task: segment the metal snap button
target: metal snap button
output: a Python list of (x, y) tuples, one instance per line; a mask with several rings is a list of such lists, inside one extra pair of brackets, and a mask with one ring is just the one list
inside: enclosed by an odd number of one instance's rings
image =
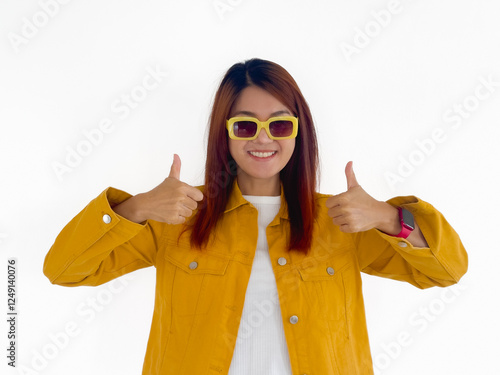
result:
[(335, 271), (334, 270), (332, 267), (327, 267), (327, 272), (329, 275), (333, 275)]
[(197, 268), (198, 264), (196, 261), (194, 261), (190, 263), (189, 266), (190, 269), (193, 270)]
[(107, 214), (103, 215), (102, 219), (104, 223), (109, 224), (111, 221), (111, 216)]
[(402, 241), (397, 244), (401, 247), (407, 247), (407, 243)]
[(295, 315), (294, 315), (290, 317), (290, 323), (292, 324), (296, 324), (298, 321), (298, 317)]
[(278, 260), (278, 264), (283, 266), (283, 264), (284, 266), (287, 262), (286, 258), (282, 257), (281, 256)]

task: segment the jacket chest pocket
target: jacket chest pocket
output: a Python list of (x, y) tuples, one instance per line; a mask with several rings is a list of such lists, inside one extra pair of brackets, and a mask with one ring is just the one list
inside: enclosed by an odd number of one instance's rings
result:
[(179, 316), (200, 315), (208, 313), (212, 307), (215, 300), (214, 296), (221, 288), (230, 258), (213, 252), (209, 250), (203, 251), (192, 249), (186, 246), (178, 246), (175, 242), (166, 244), (164, 255), (165, 260), (173, 265), (174, 272), (171, 290), (172, 309), (175, 314)]
[(302, 261), (298, 269), (304, 289), (309, 297), (314, 310), (323, 321), (322, 326), (328, 334), (329, 348), (335, 360), (334, 366), (339, 374), (351, 374), (358, 373), (354, 365), (355, 356), (350, 338), (355, 326), (352, 320), (352, 313), (357, 307), (363, 309), (363, 305), (356, 302), (361, 299), (361, 288), (357, 289), (356, 284), (359, 277), (359, 271), (356, 257), (350, 247), (340, 246), (336, 248), (330, 248), (329, 252), (323, 256), (307, 258)]
[(346, 286), (350, 279), (349, 275), (355, 270), (353, 263), (355, 259), (349, 248), (343, 248), (325, 257), (311, 257), (303, 260), (298, 269), (301, 278), (306, 297), (309, 301), (309, 306), (326, 320), (334, 323), (339, 331), (344, 332), (347, 336), (347, 320), (350, 297), (346, 290), (351, 289)]

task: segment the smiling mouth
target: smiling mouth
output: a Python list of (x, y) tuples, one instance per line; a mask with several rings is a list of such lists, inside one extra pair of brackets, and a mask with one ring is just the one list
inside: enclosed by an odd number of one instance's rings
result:
[(261, 152), (249, 151), (248, 153), (255, 157), (262, 158), (267, 158), (272, 156), (276, 154), (277, 152), (278, 151), (266, 152)]

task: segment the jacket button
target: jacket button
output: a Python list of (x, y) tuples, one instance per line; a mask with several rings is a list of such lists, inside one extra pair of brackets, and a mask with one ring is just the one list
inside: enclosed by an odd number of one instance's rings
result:
[(332, 267), (328, 267), (327, 270), (327, 272), (329, 275), (333, 275), (335, 271), (334, 270)]
[(296, 324), (298, 321), (298, 317), (295, 315), (294, 315), (290, 317), (290, 323), (292, 324)]
[(102, 219), (104, 223), (109, 224), (111, 222), (111, 218), (110, 215), (106, 214), (104, 215), (103, 215)]
[(198, 264), (196, 261), (194, 261), (190, 263), (189, 266), (190, 269), (193, 270), (197, 268)]
[(407, 247), (407, 246), (406, 242), (405, 242), (402, 241), (397, 244), (401, 247)]
[(282, 257), (281, 256), (278, 260), (278, 264), (283, 266), (283, 264), (284, 266), (287, 262), (286, 258)]

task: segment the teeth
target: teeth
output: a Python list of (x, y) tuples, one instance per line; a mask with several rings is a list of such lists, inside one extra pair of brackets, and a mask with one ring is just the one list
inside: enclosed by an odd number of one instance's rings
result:
[(250, 154), (254, 156), (263, 158), (271, 156), (275, 154), (276, 152), (277, 151), (271, 152), (254, 152), (250, 151)]

